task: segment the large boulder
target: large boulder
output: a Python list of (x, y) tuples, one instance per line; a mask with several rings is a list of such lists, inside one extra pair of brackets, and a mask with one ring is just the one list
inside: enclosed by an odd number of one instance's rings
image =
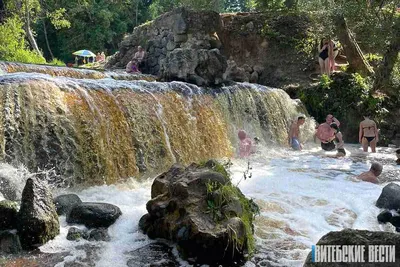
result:
[(396, 210), (400, 209), (400, 186), (394, 183), (390, 183), (383, 188), (382, 192), (377, 201), (376, 204), (377, 207), (392, 210), (392, 209)]
[(53, 197), (46, 183), (36, 178), (29, 178), (27, 181), (23, 191), (20, 209), (18, 215), (18, 221), (17, 225), (18, 233), (23, 249), (31, 249), (44, 244), (59, 234), (60, 229), (57, 212), (53, 202)]
[(83, 202), (81, 200), (76, 194), (64, 194), (66, 195), (61, 195), (57, 196), (54, 200), (54, 202), (57, 212), (58, 215), (64, 215), (68, 214), (73, 207)]
[(0, 201), (0, 215), (1, 213), (0, 220), (0, 230), (11, 229), (15, 229), (17, 224), (18, 204), (15, 202), (7, 200), (2, 200), (4, 201)]
[(253, 217), (252, 202), (245, 198), (238, 188), (233, 186), (224, 168), (214, 160), (201, 165), (193, 164), (186, 168), (180, 165), (175, 165), (168, 171), (158, 176), (152, 184), (151, 199), (146, 206), (148, 213), (141, 218), (138, 226), (151, 238), (164, 238), (176, 242), (182, 257), (197, 263), (216, 264), (230, 264), (243, 258), (252, 248), (252, 223)]
[(127, 267), (147, 267), (156, 266), (161, 267), (180, 266), (172, 252), (172, 248), (166, 244), (158, 242), (159, 243), (152, 243), (129, 253), (128, 256), (130, 258), (127, 263)]
[(208, 49), (189, 49), (179, 48), (168, 53), (165, 59), (161, 61), (160, 72), (161, 77), (167, 80), (179, 80), (191, 82), (201, 86), (202, 85), (213, 85), (221, 83), (223, 75), (227, 66), (225, 57), (221, 55), (220, 51), (217, 49), (206, 50)]
[[(398, 234), (387, 232), (376, 232), (364, 230), (345, 229), (341, 231), (336, 231), (330, 232), (322, 237), (317, 243), (317, 245), (364, 245), (365, 249), (364, 258), (366, 262), (362, 264), (358, 263), (349, 263), (345, 264), (345, 266), (343, 262), (336, 262), (326, 263), (328, 262), (318, 263), (312, 262), (312, 253), (310, 252), (305, 262), (304, 267), (343, 267), (341, 266), (356, 267), (361, 266), (368, 267), (372, 267), (377, 266), (377, 263), (368, 263), (369, 259), (368, 250), (368, 245), (395, 245), (397, 249), (400, 245), (400, 235)], [(379, 266), (385, 267), (386, 266), (398, 266), (398, 262), (400, 262), (400, 253), (397, 252), (395, 258), (395, 263), (379, 263)]]
[(104, 227), (108, 227), (114, 223), (119, 217), (122, 213), (118, 206), (106, 203), (84, 202), (74, 206), (71, 210), (69, 214), (67, 214), (67, 222), (73, 224), (83, 224), (87, 227), (91, 228)]

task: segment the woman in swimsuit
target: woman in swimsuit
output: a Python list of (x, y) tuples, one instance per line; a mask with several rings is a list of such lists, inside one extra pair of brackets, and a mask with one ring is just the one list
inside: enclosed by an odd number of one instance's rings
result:
[(378, 135), (378, 130), (375, 122), (369, 118), (369, 115), (364, 115), (364, 120), (360, 123), (359, 134), (359, 141), (362, 145), (363, 149), (364, 152), (368, 152), (368, 146), (370, 146), (373, 153), (377, 152), (376, 151), (376, 147), (378, 140), (379, 142)]
[(319, 46), (319, 62), (320, 66), (321, 74), (325, 74), (329, 75), (330, 71), (329, 60), (329, 41), (326, 39), (322, 39)]

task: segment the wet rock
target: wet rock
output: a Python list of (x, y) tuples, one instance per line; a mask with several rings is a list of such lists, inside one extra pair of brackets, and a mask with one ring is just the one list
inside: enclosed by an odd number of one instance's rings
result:
[(16, 254), (22, 251), (22, 249), (19, 238), (15, 231), (0, 231), (0, 255), (3, 254)]
[(53, 197), (46, 183), (35, 178), (29, 178), (26, 183), (22, 196), (21, 206), (18, 215), (18, 221), (17, 225), (18, 233), (23, 249), (32, 249), (44, 244), (58, 235), (60, 230), (57, 212), (53, 202)]
[[(353, 245), (365, 245), (366, 247), (364, 258), (367, 262), (361, 265), (363, 266), (370, 267), (378, 266), (376, 263), (368, 263), (369, 256), (368, 255), (368, 245), (396, 245), (396, 247), (400, 246), (400, 235), (395, 233), (385, 232), (376, 232), (364, 230), (345, 229), (341, 231), (336, 231), (330, 232), (322, 237), (317, 243), (317, 245), (336, 245), (340, 244)], [(344, 266), (342, 262), (334, 263), (336, 262), (328, 263), (313, 263), (312, 261), (311, 252), (310, 252), (303, 266), (306, 267), (340, 267)], [(398, 266), (396, 262), (400, 262), (400, 253), (396, 253), (395, 264), (391, 263), (379, 263), (379, 266)], [(360, 263), (350, 263), (345, 266), (360, 266)]]
[(377, 217), (378, 222), (381, 223), (385, 223), (390, 222), (390, 220), (392, 217), (392, 213), (390, 211), (386, 210), (384, 211), (382, 211)]
[(15, 229), (17, 225), (18, 204), (15, 202), (7, 200), (2, 200), (4, 201), (0, 201), (0, 230), (11, 229)]
[(376, 203), (376, 206), (380, 208), (384, 208), (390, 210), (395, 209), (393, 210), (397, 210), (400, 209), (400, 186), (394, 183), (390, 183), (384, 187), (381, 194), (378, 199)]
[(5, 199), (13, 201), (17, 201), (21, 199), (22, 191), (22, 187), (13, 182), (10, 177), (0, 175), (0, 192), (4, 197)]
[(398, 216), (392, 216), (390, 219), (390, 223), (397, 228), (400, 228), (400, 216), (396, 215)]
[(80, 238), (87, 239), (88, 237), (88, 231), (86, 230), (80, 229), (76, 227), (71, 227), (70, 229), (69, 227), (68, 233), (66, 239), (69, 240), (74, 241), (72, 240), (77, 240), (82, 239)]
[(127, 267), (151, 267), (155, 266), (159, 267), (163, 267), (180, 266), (179, 262), (177, 262), (172, 252), (172, 248), (165, 244), (161, 243), (152, 243), (136, 250), (128, 254), (133, 257), (127, 261)]
[(68, 214), (73, 207), (78, 204), (82, 203), (81, 199), (75, 194), (67, 194), (58, 196), (54, 199), (54, 202), (57, 212), (58, 215), (64, 215)]
[(118, 206), (106, 203), (84, 202), (73, 207), (70, 212), (67, 216), (67, 222), (71, 224), (83, 224), (89, 228), (104, 227), (108, 227), (114, 223), (119, 217), (122, 213)]
[(103, 227), (99, 228), (97, 228), (90, 231), (87, 239), (90, 241), (110, 241), (111, 239), (108, 233), (108, 229)]
[(225, 80), (229, 80), (239, 82), (249, 82), (249, 80), (248, 73), (244, 70), (246, 69), (237, 66), (236, 62), (231, 59), (229, 61), (228, 59), (227, 67), (226, 71), (223, 76)]
[[(193, 164), (186, 168), (176, 164), (168, 171), (160, 175), (154, 180), (152, 188), (152, 198), (146, 205), (148, 213), (139, 220), (139, 227), (151, 238), (162, 238), (171, 240), (177, 243), (179, 251), (184, 258), (191, 259), (197, 263), (214, 264), (229, 264), (243, 258), (248, 248), (247, 236), (251, 227), (245, 225), (241, 217), (245, 208), (241, 201), (245, 199), (238, 189), (233, 189), (226, 172), (222, 166), (213, 161), (200, 165)], [(237, 193), (230, 194), (217, 191), (224, 186)], [(246, 210), (246, 213), (252, 211)], [(247, 209), (250, 205), (248, 202)]]

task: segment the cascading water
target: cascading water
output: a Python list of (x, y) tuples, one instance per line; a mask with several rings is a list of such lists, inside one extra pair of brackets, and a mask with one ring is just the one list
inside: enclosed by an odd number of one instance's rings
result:
[[(180, 82), (163, 83), (157, 82), (116, 80), (110, 78), (100, 79), (81, 79), (58, 77), (35, 73), (11, 73), (0, 77), (3, 129), (0, 139), (4, 140), (0, 155), (7, 162), (15, 164), (22, 163), (30, 170), (35, 171), (53, 168), (67, 183), (108, 184), (145, 172), (165, 170), (175, 161), (185, 164), (210, 158), (229, 157), (233, 155), (236, 142), (236, 133), (239, 128), (245, 129), (253, 136), (263, 137), (264, 143), (277, 142), (283, 145), (287, 139), (287, 125), (302, 109), (281, 90), (248, 84), (238, 84), (207, 93), (199, 87)], [(304, 129), (313, 129), (311, 122)]]
[[(141, 183), (135, 177), (144, 172), (151, 177), (170, 166), (175, 160), (184, 164), (209, 158), (225, 158), (234, 156), (238, 129), (244, 129), (252, 136), (258, 136), (263, 140), (257, 154), (248, 160), (234, 159), (231, 169), (232, 179), (247, 196), (254, 198), (261, 208), (261, 214), (256, 218), (255, 227), (257, 251), (254, 257), (246, 266), (302, 266), (312, 244), (329, 231), (342, 229), (346, 227), (373, 230), (383, 230), (375, 219), (380, 210), (373, 206), (384, 185), (354, 182), (351, 177), (367, 170), (371, 161), (376, 160), (385, 164), (383, 177), (387, 182), (400, 174), (399, 168), (394, 165), (393, 149), (379, 149), (376, 155), (364, 155), (357, 146), (347, 146), (348, 156), (341, 159), (328, 158), (315, 144), (306, 144), (303, 152), (294, 152), (286, 148), (288, 123), (299, 113), (306, 113), (301, 104), (291, 99), (284, 91), (245, 83), (210, 90), (179, 82), (164, 83), (154, 82), (117, 80), (109, 78), (91, 79), (66, 78), (34, 73), (11, 73), (0, 76), (1, 121), (0, 146), (2, 161), (10, 163), (0, 165), (0, 173), (22, 185), (28, 174), (25, 167), (32, 171), (50, 170), (58, 175), (54, 177), (47, 176), (53, 183), (64, 184), (72, 182), (94, 185), (83, 190), (58, 188), (54, 193), (75, 192), (85, 201), (107, 202), (119, 206), (123, 214), (108, 230), (111, 237), (110, 242), (67, 241), (66, 235), (70, 226), (65, 223), (65, 216), (61, 216), (61, 234), (40, 248), (41, 252), (56, 253), (52, 261), (40, 262), (40, 258), (31, 259), (41, 266), (71, 266), (75, 263), (86, 266), (136, 266), (132, 254), (134, 250), (154, 241), (150, 240), (138, 231), (138, 220), (146, 212), (145, 206), (150, 197), (151, 178)], [(301, 130), (304, 140), (311, 139), (314, 128), (313, 122), (309, 120)], [(244, 180), (243, 176), (249, 161), (251, 166), (252, 178)], [(178, 265), (185, 266), (189, 264), (177, 258)]]

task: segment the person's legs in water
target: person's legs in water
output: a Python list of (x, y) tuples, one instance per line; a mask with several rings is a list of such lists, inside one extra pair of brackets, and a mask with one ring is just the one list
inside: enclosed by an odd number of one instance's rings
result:
[(367, 139), (368, 138), (363, 137), (362, 140), (362, 147), (364, 152), (368, 152), (368, 149), (369, 143)]
[(369, 144), (371, 148), (372, 153), (376, 153), (376, 149), (377, 143), (376, 138), (375, 138), (369, 142)]
[(330, 61), (330, 64), (331, 72), (335, 71), (335, 59), (337, 56), (339, 52), (338, 50), (334, 50), (333, 53), (333, 60)]
[(299, 150), (301, 149), (299, 140), (297, 138), (293, 137), (292, 139), (291, 146), (294, 150)]

